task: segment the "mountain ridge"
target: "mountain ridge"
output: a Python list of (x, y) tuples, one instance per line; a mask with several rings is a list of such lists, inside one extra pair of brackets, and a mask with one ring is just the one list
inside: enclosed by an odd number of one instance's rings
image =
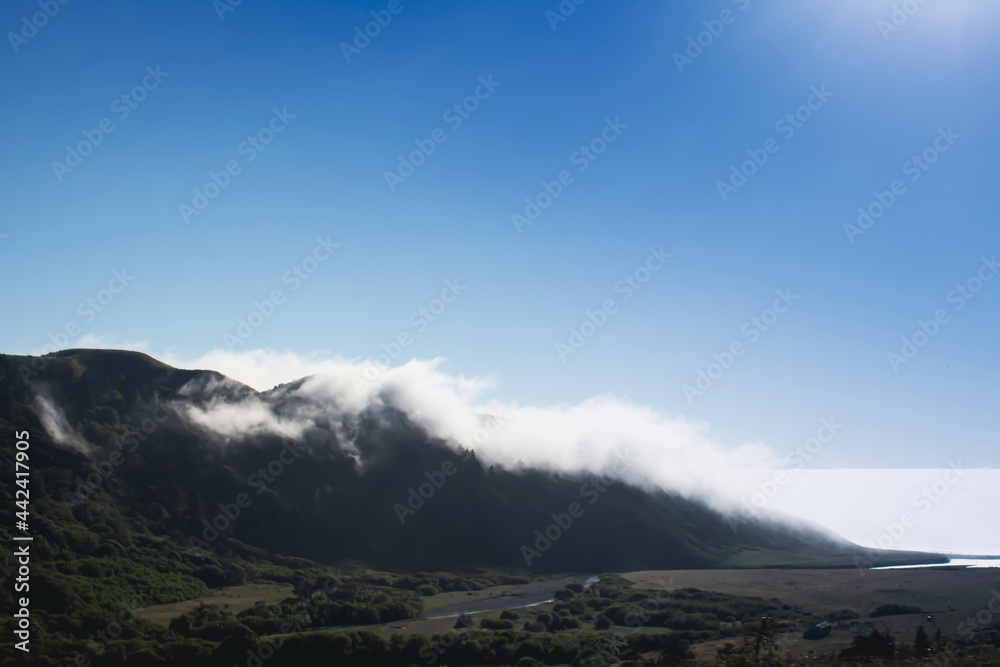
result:
[[(72, 427), (95, 451), (72, 460), (73, 478), (68, 485), (64, 474), (55, 474), (55, 496), (78, 512), (68, 498), (83, 505), (98, 498), (138, 515), (160, 515), (153, 532), (171, 539), (182, 548), (200, 545), (237, 551), (246, 546), (327, 563), (351, 559), (393, 568), (516, 567), (548, 572), (715, 567), (746, 550), (854, 552), (855, 546), (823, 534), (766, 522), (741, 519), (738, 529), (703, 502), (662, 491), (645, 491), (618, 480), (529, 469), (514, 471), (481, 464), (473, 450), (456, 451), (448, 443), (432, 437), (392, 405), (350, 416), (319, 415), (295, 438), (252, 428), (240, 435), (222, 439), (190, 417), (194, 410), (251, 399), (260, 402), (264, 417), (279, 419), (296, 381), (261, 392), (212, 370), (178, 370), (139, 351), (67, 350), (42, 357), (0, 356), (0, 428), (28, 425), (45, 440), (49, 434), (34, 404), (44, 391)], [(229, 522), (219, 516), (238, 512)]]

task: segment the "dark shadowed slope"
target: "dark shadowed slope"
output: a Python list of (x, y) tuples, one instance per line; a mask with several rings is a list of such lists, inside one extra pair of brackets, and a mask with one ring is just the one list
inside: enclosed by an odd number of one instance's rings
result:
[[(759, 522), (742, 523), (735, 531), (727, 519), (702, 503), (663, 492), (650, 493), (618, 482), (603, 488), (587, 478), (560, 476), (533, 470), (513, 471), (484, 467), (472, 452), (458, 452), (423, 432), (400, 411), (388, 408), (334, 418), (315, 414), (301, 434), (283, 436), (261, 430), (229, 438), (192, 424), (184, 415), (187, 406), (234, 406), (248, 400), (275, 419), (296, 413), (295, 394), (282, 387), (260, 394), (215, 372), (176, 370), (143, 354), (119, 351), (70, 350), (39, 358), (0, 356), (0, 431), (7, 442), (16, 428), (32, 431), (37, 501), (62, 501), (51, 530), (57, 531), (60, 512), (81, 519), (97, 511), (108, 512), (183, 551), (193, 544), (227, 555), (256, 549), (330, 563), (349, 558), (388, 568), (527, 567), (536, 571), (594, 571), (708, 567), (755, 550), (813, 559), (818, 554), (850, 554), (855, 548), (823, 534)], [(240, 498), (244, 505), (237, 520), (218, 519), (222, 532), (206, 528), (227, 506), (233, 514)], [(557, 519), (567, 526), (550, 546), (538, 535)], [(53, 413), (69, 431), (54, 442)], [(575, 502), (583, 513), (566, 523)]]

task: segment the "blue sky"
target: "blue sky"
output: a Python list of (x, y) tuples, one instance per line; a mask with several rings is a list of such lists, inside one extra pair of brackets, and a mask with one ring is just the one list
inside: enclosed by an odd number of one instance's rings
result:
[[(400, 0), (399, 13), (347, 61), (342, 47), (389, 2), (273, 2), (246, 0), (221, 15), (213, 2), (68, 3), (36, 31), (24, 28), (40, 4), (17, 0), (0, 8), (2, 110), (0, 268), (4, 289), (0, 351), (36, 352), (71, 321), (81, 328), (68, 342), (143, 343), (150, 353), (192, 359), (227, 345), (226, 336), (277, 288), (285, 299), (235, 350), (266, 349), (367, 358), (404, 332), (413, 339), (398, 359), (446, 357), (449, 373), (496, 378), (496, 397), (537, 405), (578, 402), (607, 392), (709, 424), (718, 440), (734, 445), (758, 440), (785, 452), (811, 436), (822, 418), (838, 418), (845, 431), (810, 467), (945, 467), (957, 457), (968, 467), (1000, 467), (996, 422), (1000, 280), (989, 282), (959, 310), (950, 292), (983, 272), (1000, 249), (997, 221), (1000, 98), (990, 84), (998, 64), (997, 9), (986, 1), (931, 0), (894, 26), (892, 2), (585, 2), (552, 28), (559, 2), (459, 3)], [(844, 228), (898, 179), (906, 190), (852, 244)], [(405, 181), (390, 189), (384, 176), (440, 127), (446, 137)], [(580, 349), (562, 359), (556, 347), (610, 298), (616, 310)], [(511, 219), (565, 170), (573, 179), (540, 215), (519, 231)], [(941, 309), (943, 324), (911, 360), (894, 370), (887, 357)], [(737, 341), (746, 352), (690, 402), (683, 389)], [(671, 256), (629, 299), (615, 287), (660, 247)], [(179, 211), (232, 160), (239, 170), (197, 216)], [(296, 290), (285, 274), (314, 254), (319, 237), (340, 245)], [(123, 267), (134, 279), (88, 322), (78, 305), (98, 296)], [(71, 172), (54, 166), (105, 120), (115, 126)], [(754, 341), (743, 327), (771, 307), (781, 289), (799, 297)], [(424, 330), (419, 315), (456, 278), (466, 289)], [(768, 160), (723, 200), (718, 184), (749, 158), (748, 151)], [(618, 134), (593, 161), (577, 152), (618, 120)], [(242, 144), (271, 123), (277, 108), (282, 128), (261, 151)], [(480, 91), (458, 128), (444, 113)], [(937, 160), (914, 172), (911, 159), (927, 150)], [(145, 82), (127, 116), (120, 98)], [(707, 45), (678, 67), (690, 39)], [(776, 123), (799, 112), (798, 128)]]

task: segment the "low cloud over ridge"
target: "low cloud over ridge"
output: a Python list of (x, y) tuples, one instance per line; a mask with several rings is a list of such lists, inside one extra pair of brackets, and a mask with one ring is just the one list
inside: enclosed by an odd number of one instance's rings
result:
[[(395, 406), (434, 436), (474, 448), (483, 461), (514, 467), (520, 462), (532, 467), (569, 472), (598, 472), (625, 448), (634, 461), (626, 473), (630, 482), (701, 498), (723, 511), (742, 509), (781, 468), (790, 466), (787, 445), (778, 450), (758, 441), (728, 447), (711, 436), (708, 425), (608, 394), (572, 405), (524, 406), (489, 399), (493, 378), (469, 378), (444, 372), (444, 359), (411, 362), (381, 371), (363, 362), (321, 353), (306, 355), (266, 350), (235, 352), (219, 348), (191, 361), (168, 353), (158, 358), (178, 368), (214, 370), (263, 392), (284, 383), (295, 383), (280, 389), (301, 399), (292, 414), (277, 414), (259, 399), (243, 401), (239, 405), (207, 404), (187, 416), (202, 426), (233, 437), (267, 431), (295, 438), (317, 418), (323, 418), (336, 429), (338, 418), (383, 405)], [(799, 469), (792, 463), (787, 482), (755, 514), (780, 518), (797, 518), (817, 523), (861, 545), (885, 544), (886, 532), (907, 512), (917, 512), (918, 524), (892, 543), (892, 548), (972, 554), (1000, 554), (1000, 517), (986, 509), (995, 505), (1000, 470), (970, 470), (924, 516), (913, 498), (949, 472), (944, 453), (940, 469)], [(128, 345), (101, 344), (95, 347), (122, 348)]]
[(631, 483), (707, 499), (722, 510), (736, 508), (741, 500), (730, 493), (736, 478), (745, 476), (747, 466), (765, 468), (779, 464), (776, 452), (758, 442), (728, 449), (709, 436), (707, 425), (663, 413), (610, 394), (594, 397), (576, 405), (526, 406), (489, 399), (487, 393), (494, 384), (490, 378), (471, 378), (444, 372), (444, 359), (412, 360), (400, 366), (380, 369), (358, 360), (257, 350), (238, 353), (218, 349), (190, 363), (168, 358), (168, 363), (184, 367), (213, 369), (260, 390), (304, 377), (301, 381), (278, 388), (277, 394), (294, 394), (300, 405), (293, 417), (275, 416), (255, 397), (238, 404), (222, 403), (189, 413), (193, 421), (229, 437), (266, 430), (288, 437), (309, 427), (315, 417), (337, 418), (384, 406), (398, 409), (433, 436), (474, 449), (483, 462), (513, 468), (518, 465), (570, 473), (597, 473), (622, 456), (633, 463), (624, 474)]

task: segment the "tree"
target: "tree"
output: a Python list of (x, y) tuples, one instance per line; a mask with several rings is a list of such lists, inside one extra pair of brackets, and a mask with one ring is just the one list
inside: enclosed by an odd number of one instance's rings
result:
[(931, 649), (930, 643), (927, 635), (922, 625), (918, 627), (914, 643), (914, 649), (917, 657), (924, 657), (930, 653)]
[(875, 658), (887, 660), (893, 660), (895, 656), (895, 645), (890, 633), (882, 634), (877, 630), (873, 630), (870, 636), (858, 635), (853, 641), (851, 646), (841, 652), (841, 659), (868, 659)]
[(788, 663), (780, 654), (778, 643), (777, 626), (773, 619), (768, 616), (761, 619), (758, 631), (745, 636), (743, 646), (735, 650), (719, 650), (718, 655), (721, 664), (727, 667), (750, 667), (762, 664), (766, 664), (775, 667), (782, 667)]

